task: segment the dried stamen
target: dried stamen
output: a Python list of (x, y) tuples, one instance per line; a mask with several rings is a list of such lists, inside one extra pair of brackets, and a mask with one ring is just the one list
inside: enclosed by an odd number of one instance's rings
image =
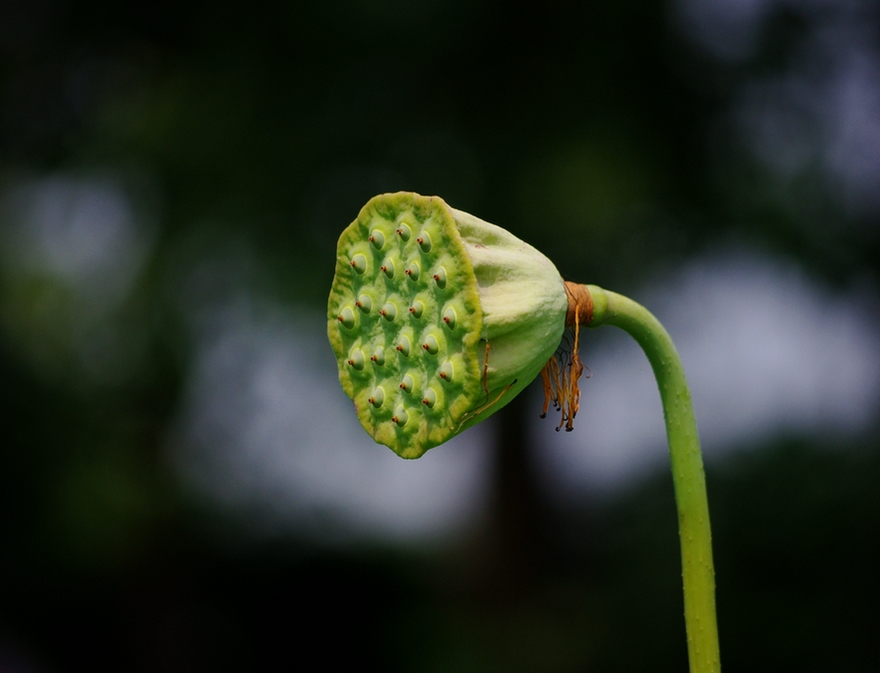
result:
[(555, 409), (561, 411), (561, 421), (555, 430), (559, 431), (564, 425), (567, 432), (573, 430), (573, 423), (579, 409), (580, 395), (579, 380), (586, 370), (579, 357), (579, 329), (581, 324), (587, 325), (592, 318), (592, 300), (585, 286), (566, 282), (565, 288), (569, 303), (566, 326), (573, 329), (573, 342), (565, 338), (562, 346), (543, 368), (541, 372), (545, 397), (541, 417), (545, 417), (551, 401)]

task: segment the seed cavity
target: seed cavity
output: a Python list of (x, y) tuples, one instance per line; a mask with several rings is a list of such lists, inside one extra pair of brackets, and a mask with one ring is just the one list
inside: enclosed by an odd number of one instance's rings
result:
[(420, 301), (415, 301), (409, 309), (409, 311), (415, 318), (419, 318), (422, 316), (424, 309), (424, 304)]
[(389, 322), (394, 320), (396, 316), (396, 306), (390, 302), (386, 302), (383, 306), (379, 311), (379, 314)]
[(385, 393), (384, 389), (380, 386), (375, 388), (372, 394), (368, 399), (369, 404), (376, 408), (380, 408), (383, 404), (385, 399)]
[(391, 421), (401, 427), (407, 424), (408, 419), (408, 415), (406, 411), (403, 407), (396, 407), (395, 414), (392, 418)]
[(444, 311), (442, 319), (445, 324), (451, 329), (455, 329), (456, 319), (456, 313), (454, 308), (450, 307)]
[(445, 289), (447, 281), (447, 275), (446, 271), (444, 267), (439, 267), (435, 273), (433, 274), (433, 278), (437, 286), (441, 289)]
[(437, 339), (433, 335), (429, 335), (425, 340), (421, 347), (428, 353), (432, 355), (438, 354), (439, 346)]
[(379, 230), (370, 233), (369, 240), (377, 250), (381, 250), (385, 244), (385, 235)]
[(410, 353), (411, 347), (409, 338), (405, 335), (402, 334), (396, 347), (396, 350), (400, 352), (404, 357), (408, 357)]
[(385, 352), (383, 347), (379, 346), (374, 351), (370, 358), (377, 366), (384, 366), (385, 362)]
[(353, 257), (350, 263), (352, 267), (358, 274), (362, 274), (366, 271), (367, 265), (367, 261), (365, 255), (359, 254)]
[(409, 240), (411, 236), (411, 229), (408, 224), (402, 223), (396, 230), (397, 235), (405, 242)]
[(452, 363), (447, 361), (448, 362), (443, 363), (439, 369), (439, 377), (443, 380), (450, 383), (453, 379), (453, 367)]
[(431, 250), (432, 244), (429, 234), (427, 232), (423, 232), (416, 240), (422, 251), (426, 253)]
[(416, 262), (412, 262), (409, 266), (405, 271), (405, 273), (413, 282), (418, 281), (420, 274), (420, 265)]
[(370, 296), (366, 295), (360, 295), (355, 305), (365, 314), (369, 314), (372, 308), (372, 300)]
[(359, 371), (363, 369), (365, 364), (365, 359), (363, 354), (361, 350), (355, 348), (350, 355), (350, 357), (347, 362), (354, 369)]
[(338, 317), (339, 322), (347, 329), (352, 329), (355, 324), (355, 317), (353, 311), (348, 306), (342, 310), (340, 315)]

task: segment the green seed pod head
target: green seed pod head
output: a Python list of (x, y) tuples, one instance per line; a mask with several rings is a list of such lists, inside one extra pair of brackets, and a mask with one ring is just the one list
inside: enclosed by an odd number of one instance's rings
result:
[(372, 437), (405, 458), (416, 458), (500, 409), (535, 378), (557, 349), (563, 332), (568, 302), (561, 277), (553, 264), (538, 251), (501, 228), (449, 207), (442, 199), (403, 192), (373, 197), (339, 238), (335, 274), (328, 305), (328, 335), (339, 364), (339, 378), (345, 392), (353, 399), (359, 420)]

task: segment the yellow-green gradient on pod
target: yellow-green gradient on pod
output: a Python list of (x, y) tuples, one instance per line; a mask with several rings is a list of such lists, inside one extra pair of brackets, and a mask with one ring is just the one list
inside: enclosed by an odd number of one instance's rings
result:
[(403, 192), (376, 196), (363, 207), (356, 220), (345, 229), (338, 240), (335, 275), (328, 303), (328, 336), (338, 361), (340, 383), (353, 402), (362, 427), (376, 440), (405, 458), (416, 458), (500, 409), (536, 377), (558, 347), (565, 327), (568, 302), (562, 278), (552, 262), (531, 246), (501, 228), (448, 206), (441, 198)]

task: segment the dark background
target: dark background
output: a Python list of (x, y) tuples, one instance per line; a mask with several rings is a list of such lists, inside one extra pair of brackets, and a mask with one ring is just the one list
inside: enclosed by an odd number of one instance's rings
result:
[[(859, 84), (880, 71), (880, 19), (876, 4), (852, 2), (669, 3), (653, 2), (342, 1), (321, 3), (180, 3), (170, 7), (118, 3), (11, 0), (0, 11), (0, 410), (0, 671), (179, 671), (372, 666), (384, 671), (680, 671), (686, 668), (675, 516), (668, 473), (648, 474), (611, 498), (584, 496), (563, 508), (536, 476), (520, 399), (486, 435), (490, 475), (484, 515), (451, 541), (429, 545), (366, 535), (323, 541), (294, 529), (263, 536), (247, 508), (219, 508), (198, 497), (168, 458), (169, 434), (178, 422), (198, 350), (191, 323), (203, 307), (239, 296), (322, 312), (332, 277), (335, 239), (371, 195), (400, 188), (433, 195), (519, 234), (554, 260), (564, 276), (626, 293), (709, 248), (745, 246), (792, 260), (827, 288), (877, 288), (880, 212), (880, 97)], [(880, 622), (880, 451), (877, 421), (855, 435), (775, 435), (709, 465), (708, 477), (715, 535), (722, 656), (726, 670), (878, 671)], [(136, 225), (132, 239), (118, 239), (94, 217), (63, 230), (27, 224), (113, 211), (121, 202)], [(850, 61), (861, 65), (851, 91), (861, 116), (841, 116), (827, 92)]]

